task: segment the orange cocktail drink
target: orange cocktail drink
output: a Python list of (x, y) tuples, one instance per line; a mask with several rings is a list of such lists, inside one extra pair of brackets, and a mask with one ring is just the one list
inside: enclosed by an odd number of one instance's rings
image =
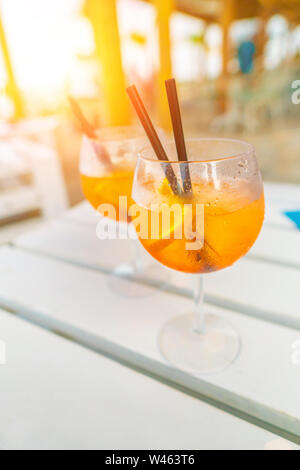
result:
[(128, 208), (132, 203), (131, 195), (134, 172), (134, 168), (123, 168), (119, 166), (112, 169), (103, 176), (90, 176), (81, 174), (81, 184), (85, 197), (92, 205), (95, 209), (101, 211), (101, 207), (107, 204), (110, 204), (114, 207), (115, 211), (107, 213), (103, 210), (101, 215), (110, 215), (111, 213), (115, 214), (115, 221), (131, 221), (127, 213), (122, 213), (122, 207), (120, 207), (120, 197), (125, 196), (128, 202)]
[[(145, 191), (156, 191), (155, 203), (152, 210), (140, 206), (141, 211), (146, 213), (148, 227), (140, 238), (141, 243), (152, 256), (164, 265), (176, 270), (188, 273), (208, 273), (228, 267), (247, 253), (255, 241), (260, 231), (264, 218), (264, 192), (248, 185), (246, 180), (239, 180), (235, 182), (220, 182), (217, 189), (212, 183), (198, 182), (193, 181), (193, 194), (187, 197), (174, 195), (166, 180), (155, 190), (155, 185), (151, 180), (144, 184)], [(163, 217), (168, 206), (170, 210), (170, 222), (164, 224)], [(196, 224), (196, 207), (202, 208), (202, 213), (198, 216), (203, 218), (203, 224), (201, 220)], [(198, 236), (203, 242), (198, 244), (189, 244)]]
[[(96, 132), (96, 138), (92, 139), (84, 137), (81, 152), (80, 173), (83, 192), (87, 200), (91, 203), (93, 207), (104, 215), (119, 221), (130, 221), (125, 206), (125, 214), (123, 208), (119, 206), (120, 197), (126, 198), (126, 206), (130, 206), (132, 202), (131, 195), (133, 178), (137, 155), (137, 153), (145, 144), (145, 138), (140, 129), (135, 127), (118, 127), (103, 129)], [(108, 212), (104, 209), (105, 205), (111, 205), (114, 210)]]

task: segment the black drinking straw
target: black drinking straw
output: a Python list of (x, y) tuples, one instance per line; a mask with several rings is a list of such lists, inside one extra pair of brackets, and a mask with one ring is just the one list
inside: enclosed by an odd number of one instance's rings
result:
[(77, 101), (71, 96), (69, 96), (68, 99), (72, 108), (74, 115), (76, 116), (80, 123), (82, 128), (83, 133), (88, 136), (88, 137), (93, 139), (96, 137), (95, 128), (88, 122), (83, 113)]
[[(175, 79), (173, 78), (165, 82), (172, 123), (174, 136), (177, 150), (178, 160), (182, 162), (186, 162), (188, 161), (185, 142), (183, 129), (180, 109)], [(186, 164), (180, 164), (180, 169), (184, 192), (185, 194), (192, 193), (192, 186), (188, 163)]]
[(126, 90), (139, 118), (142, 125), (147, 135), (155, 153), (157, 157), (160, 161), (165, 162), (162, 167), (168, 180), (174, 194), (180, 194), (180, 187), (173, 169), (170, 163), (165, 163), (168, 162), (168, 157), (164, 149), (157, 133), (155, 129), (147, 111), (143, 103), (135, 86), (133, 85)]
[(94, 151), (96, 156), (102, 165), (112, 166), (112, 162), (109, 153), (105, 147), (100, 141), (96, 140), (97, 138), (95, 127), (90, 124), (87, 120), (82, 111), (77, 101), (71, 96), (68, 97), (73, 112), (79, 121), (81, 125), (82, 131), (85, 135), (91, 139), (90, 143)]

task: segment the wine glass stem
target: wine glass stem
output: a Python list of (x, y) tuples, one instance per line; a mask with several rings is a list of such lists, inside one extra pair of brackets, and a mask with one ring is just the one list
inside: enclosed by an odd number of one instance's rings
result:
[(194, 322), (193, 327), (194, 331), (200, 334), (205, 334), (205, 326), (204, 303), (204, 285), (203, 274), (195, 276), (194, 299)]
[(134, 244), (135, 254), (134, 266), (135, 270), (136, 273), (143, 271), (144, 267), (144, 263), (142, 253), (142, 248), (139, 242), (135, 240), (132, 240), (132, 244)]
[(130, 238), (132, 252), (134, 256), (133, 267), (135, 273), (138, 273), (143, 271), (145, 266), (144, 265), (144, 260), (142, 250), (143, 252), (142, 247), (139, 241), (137, 240), (136, 233), (134, 226), (131, 222), (128, 229), (129, 240)]

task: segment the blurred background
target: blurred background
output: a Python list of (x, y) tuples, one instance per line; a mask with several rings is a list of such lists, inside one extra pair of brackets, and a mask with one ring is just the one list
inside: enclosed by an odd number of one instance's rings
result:
[(249, 141), (256, 145), (259, 161), (265, 180), (300, 183), (300, 105), (292, 103), (292, 95), (300, 85), (294, 82), (300, 79), (300, 0), (4, 0), (0, 0), (0, 243), (37, 224), (44, 218), (56, 217), (68, 207), (80, 202), (83, 198), (80, 187), (78, 169), (81, 130), (69, 107), (67, 98), (70, 94), (77, 99), (89, 120), (99, 127), (131, 124), (136, 119), (125, 92), (125, 85), (136, 83), (156, 123), (168, 131), (171, 127), (164, 88), (164, 79), (174, 76), (178, 82), (186, 135), (238, 137)]

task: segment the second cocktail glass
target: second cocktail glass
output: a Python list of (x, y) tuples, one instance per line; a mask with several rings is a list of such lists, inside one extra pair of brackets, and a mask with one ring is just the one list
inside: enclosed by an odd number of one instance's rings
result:
[[(110, 217), (114, 221), (123, 224), (123, 233), (125, 231), (124, 224), (131, 224), (131, 219), (126, 208), (130, 208), (132, 201), (131, 196), (134, 171), (138, 152), (145, 147), (147, 141), (143, 132), (139, 127), (131, 126), (107, 128), (96, 131), (96, 138), (83, 137), (80, 159), (80, 173), (83, 192), (86, 198), (101, 215)], [(132, 239), (132, 247), (134, 251), (134, 260), (115, 267), (110, 280), (110, 284), (113, 290), (120, 295), (132, 297), (148, 295), (154, 292), (148, 285), (152, 283), (163, 288), (168, 273), (157, 264), (146, 265), (140, 245)], [(129, 227), (130, 238), (134, 238), (135, 232), (133, 228)], [(125, 205), (120, 204), (120, 198), (127, 200)], [(129, 282), (128, 279), (140, 283)], [(128, 252), (128, 258), (133, 256)]]

